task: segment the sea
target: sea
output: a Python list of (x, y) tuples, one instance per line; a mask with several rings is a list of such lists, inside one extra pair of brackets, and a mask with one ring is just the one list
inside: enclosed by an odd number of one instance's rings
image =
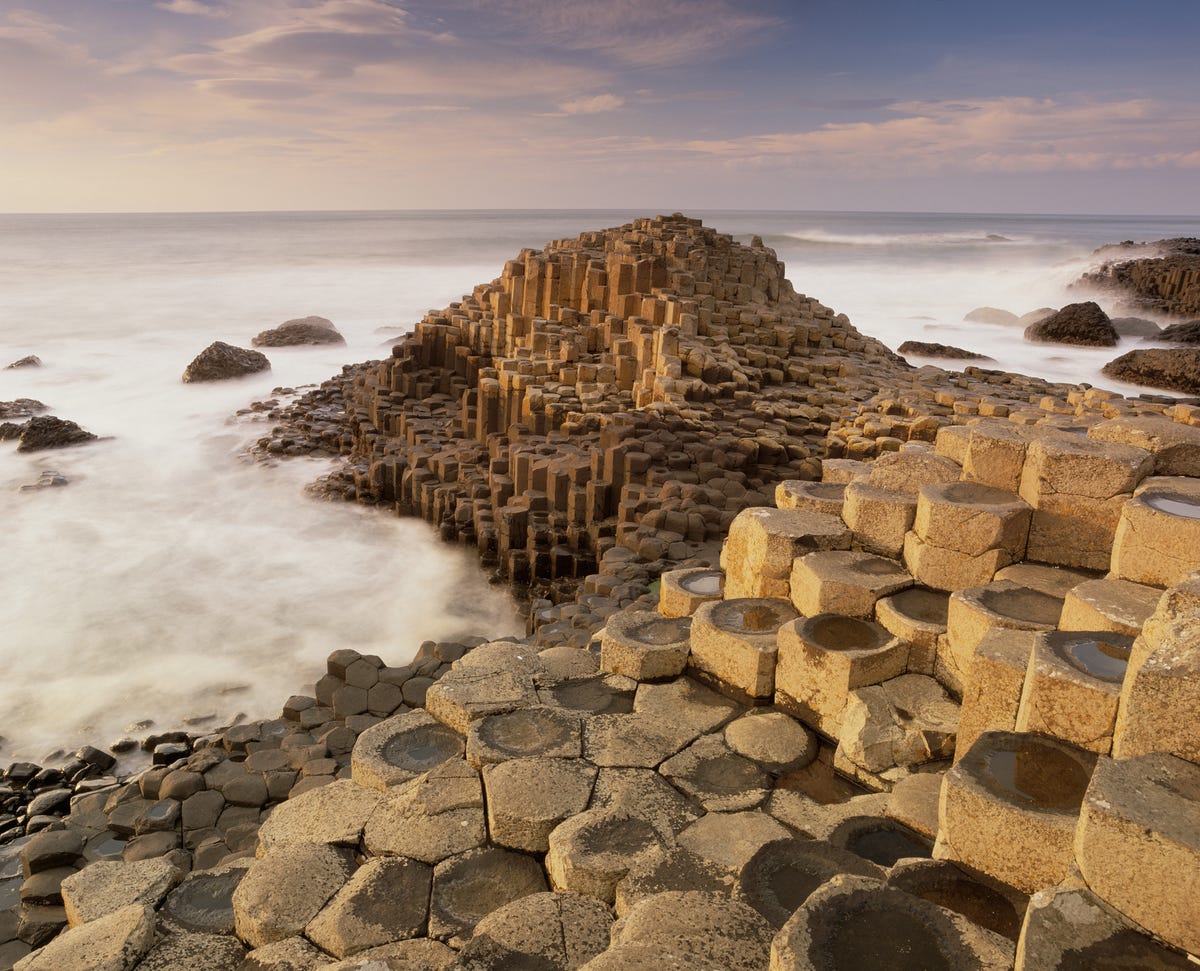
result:
[[(0, 763), (22, 759), (44, 762), (82, 745), (186, 725), (197, 731), (238, 717), (272, 717), (289, 694), (310, 692), (330, 651), (349, 647), (401, 666), (425, 639), (522, 633), (524, 624), (506, 588), (493, 586), (468, 551), (439, 541), (431, 526), (374, 508), (315, 500), (303, 487), (329, 469), (328, 459), (298, 458), (267, 465), (247, 460), (244, 449), (269, 427), (237, 413), (274, 390), (317, 384), (350, 363), (387, 356), (390, 344), (423, 317), (495, 277), (520, 250), (653, 213), (609, 211), (407, 211), (168, 214), (0, 215), (0, 401), (34, 397), (101, 438), (79, 448), (23, 454), (0, 442)], [(1200, 234), (1200, 218), (838, 212), (688, 212), (745, 243), (755, 234), (778, 252), (796, 289), (848, 315), (858, 329), (894, 347), (908, 339), (954, 344), (989, 355), (1005, 370), (1136, 391), (1100, 377), (1100, 366), (1125, 349), (1050, 348), (1025, 344), (1017, 327), (968, 323), (963, 316), (979, 305), (1024, 312), (1082, 298), (1067, 290), (1103, 243)], [(347, 345), (269, 349), (271, 371), (239, 380), (201, 385), (181, 383), (182, 369), (215, 339), (246, 347), (258, 331), (313, 313), (333, 320)], [(65, 487), (21, 490), (51, 470), (69, 479)], [(8, 370), (2, 366), (33, 353), (45, 366)]]

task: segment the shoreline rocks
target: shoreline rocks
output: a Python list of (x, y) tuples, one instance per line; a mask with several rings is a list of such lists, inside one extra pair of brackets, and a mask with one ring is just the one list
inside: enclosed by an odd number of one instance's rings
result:
[(1194, 317), (1200, 314), (1200, 238), (1173, 238), (1147, 243), (1127, 243), (1099, 248), (1093, 255), (1102, 260), (1096, 269), (1083, 274), (1074, 286), (1114, 294), (1130, 312), (1145, 312), (1170, 317)]
[(1176, 349), (1137, 349), (1120, 356), (1104, 366), (1103, 373), (1122, 381), (1194, 395), (1200, 395), (1200, 349), (1180, 348)]
[(897, 349), (898, 354), (951, 359), (993, 361), (988, 356), (953, 346), (932, 342), (925, 342), (908, 340), (901, 344)]
[(270, 347), (331, 344), (345, 344), (345, 339), (328, 319), (318, 316), (310, 316), (290, 320), (274, 328), (262, 331), (253, 338), (251, 343), (255, 347)]
[(182, 379), (185, 383), (202, 382), (230, 379), (269, 370), (270, 366), (268, 359), (260, 352), (233, 346), (217, 340), (194, 358), (184, 371)]
[(1095, 302), (1087, 301), (1067, 305), (1055, 313), (1027, 327), (1024, 332), (1025, 340), (1038, 343), (1055, 343), (1091, 346), (1115, 346), (1118, 342), (1118, 334), (1108, 316)]

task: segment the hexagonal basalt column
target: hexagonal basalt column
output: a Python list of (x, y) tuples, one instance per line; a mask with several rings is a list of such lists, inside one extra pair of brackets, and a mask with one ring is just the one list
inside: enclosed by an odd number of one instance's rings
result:
[(905, 672), (909, 645), (892, 637), (879, 625), (859, 619), (826, 614), (786, 624), (779, 632), (779, 662), (776, 672), (776, 704), (833, 738), (839, 738), (842, 716), (850, 691), (867, 685), (878, 684)]
[(892, 634), (910, 644), (908, 672), (933, 676), (938, 650), (946, 639), (949, 597), (945, 591), (937, 591), (924, 587), (911, 587), (898, 593), (879, 600), (876, 605), (875, 620)]
[(658, 612), (668, 618), (691, 616), (702, 603), (723, 598), (724, 575), (721, 570), (706, 568), (688, 568), (664, 572), (661, 576)]
[(904, 546), (905, 536), (912, 526), (916, 512), (916, 496), (877, 487), (867, 482), (853, 482), (846, 486), (842, 517), (853, 532), (853, 548), (892, 557), (899, 556)]
[(971, 557), (977, 557), (990, 550), (1002, 550), (1009, 554), (1011, 562), (1023, 558), (1032, 508), (1015, 494), (975, 482), (955, 482), (923, 486), (919, 492), (916, 516), (913, 529), (922, 542)]
[(1115, 577), (1158, 586), (1169, 586), (1180, 582), (1190, 573), (1200, 568), (1200, 479), (1180, 477), (1148, 478), (1121, 510), (1112, 549), (1111, 570)]
[(791, 600), (801, 614), (809, 617), (824, 613), (834, 613), (857, 617), (872, 618), (877, 600), (913, 585), (913, 579), (897, 562), (863, 552), (847, 551), (832, 551), (809, 554), (795, 560), (791, 576)]
[(777, 647), (777, 633), (780, 627), (798, 616), (797, 611), (787, 601), (761, 598), (739, 598), (703, 604), (692, 618), (689, 667), (698, 674), (717, 681), (721, 686), (754, 698), (769, 698), (774, 694)]
[(579, 814), (559, 825), (550, 835), (546, 864), (554, 889), (588, 894), (611, 904), (614, 900), (616, 885), (636, 862), (648, 853), (673, 847), (675, 843), (674, 835), (662, 820), (652, 819), (628, 808), (615, 807), (608, 809), (593, 809)]
[(771, 788), (771, 780), (758, 765), (731, 750), (720, 736), (705, 736), (661, 765), (659, 771), (680, 790), (697, 800), (709, 812), (727, 812), (751, 809), (765, 801)]
[(439, 863), (434, 871), (430, 911), (429, 935), (461, 947), (466, 943), (478, 922), (494, 911), (522, 897), (547, 891), (545, 875), (535, 859), (524, 854), (493, 847), (472, 850)]
[(502, 670), (489, 665), (463, 664), (448, 672), (429, 688), (426, 697), (426, 710), (445, 725), (464, 736), (468, 733), (471, 722), (491, 714), (515, 710), (537, 704), (538, 696), (530, 674), (520, 670)]
[(474, 767), (479, 770), (486, 764), (502, 762), (511, 759), (538, 756), (562, 758), (578, 758), (582, 751), (582, 717), (574, 712), (547, 706), (538, 706), (487, 716), (472, 723), (466, 746), (466, 759)]
[(1051, 738), (1005, 732), (985, 732), (944, 778), (939, 809), (939, 833), (933, 856), (957, 861), (1028, 893), (1061, 882), (1072, 862), (1072, 846), (1081, 803), (1097, 756)]
[(587, 808), (598, 769), (582, 759), (529, 758), (513, 760), (484, 767), (483, 779), (487, 797), (488, 828), (492, 841), (496, 844), (535, 853), (544, 853), (548, 848), (548, 835), (558, 824)]
[(1116, 760), (1101, 758), (1085, 795), (1075, 841), (1075, 856), (1088, 886), (1108, 903), (1169, 943), (1194, 954), (1200, 954), (1200, 923), (1197, 919), (1197, 895), (1200, 891), (1200, 767), (1161, 752), (1135, 758)]
[(685, 668), (690, 648), (689, 635), (691, 621), (689, 617), (665, 618), (657, 611), (629, 610), (615, 614), (608, 618), (601, 644), (601, 667), (604, 671), (625, 676), (640, 681), (662, 680), (678, 676)]
[(407, 781), (452, 758), (460, 758), (464, 752), (464, 741), (459, 735), (436, 720), (423, 710), (417, 709), (383, 721), (363, 732), (355, 743), (351, 759), (352, 779), (361, 785), (382, 789)]
[(825, 482), (814, 482), (799, 480), (785, 480), (776, 485), (775, 496), (776, 506), (781, 509), (799, 509), (837, 516), (841, 515), (844, 501), (845, 483)]
[(1029, 435), (1020, 427), (1007, 422), (982, 421), (971, 427), (963, 459), (963, 479), (1015, 493), (1019, 487), (1029, 440)]
[(1119, 579), (1087, 580), (1067, 591), (1059, 624), (1061, 630), (1107, 630), (1136, 637), (1146, 620), (1153, 614), (1162, 593), (1158, 588)]
[(1011, 942), (974, 924), (958, 914), (870, 878), (838, 875), (814, 892), (783, 927), (772, 943), (770, 971), (839, 971), (852, 968), (886, 968), (890, 971), (955, 971), (968, 968), (980, 971), (1010, 971), (1014, 955)]
[(800, 510), (782, 510), (769, 507), (755, 507), (741, 511), (731, 525), (720, 557), (726, 573), (725, 594), (726, 598), (770, 597), (787, 599), (793, 559), (803, 554), (820, 550), (849, 549), (851, 534), (841, 520), (833, 516)]
[(1097, 442), (1069, 433), (1053, 433), (1033, 441), (1028, 450), (1019, 490), (1021, 497), (1033, 507), (1027, 550), (1027, 558), (1041, 562), (1100, 570), (1108, 569), (1119, 517), (1125, 500), (1153, 467), (1153, 455), (1144, 449), (1126, 445)]
[(1038, 632), (996, 628), (987, 632), (976, 647), (968, 668), (967, 679), (962, 692), (962, 703), (956, 742), (955, 759), (962, 758), (984, 731), (1014, 731), (1024, 685)]
[(1105, 754), (1110, 750), (1122, 684), (1127, 668), (1132, 640), (1130, 636), (1102, 631), (1058, 631), (1038, 635), (1026, 677), (1016, 721), (1016, 731), (1041, 733), (1062, 739), (1089, 751)]
[(974, 588), (957, 591), (950, 597), (948, 617), (947, 651), (938, 654), (936, 674), (938, 679), (955, 693), (962, 694), (974, 650), (988, 631), (997, 628), (1043, 631), (1056, 629), (1063, 601), (1050, 595), (1005, 580)]
[(1124, 684), (1114, 732), (1113, 754), (1120, 759), (1157, 751), (1168, 752), (1200, 765), (1200, 725), (1195, 717), (1180, 717), (1178, 713), (1198, 711), (1200, 705), (1200, 617), (1185, 614), (1168, 622), (1148, 636), (1150, 625), (1134, 644), (1131, 669)]

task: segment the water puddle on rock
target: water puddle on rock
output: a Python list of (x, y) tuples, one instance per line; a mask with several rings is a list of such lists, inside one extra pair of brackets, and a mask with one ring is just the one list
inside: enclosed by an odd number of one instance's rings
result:
[(1182, 498), (1160, 495), (1152, 495), (1143, 497), (1146, 504), (1152, 508), (1171, 515), (1192, 519), (1200, 519), (1200, 503)]

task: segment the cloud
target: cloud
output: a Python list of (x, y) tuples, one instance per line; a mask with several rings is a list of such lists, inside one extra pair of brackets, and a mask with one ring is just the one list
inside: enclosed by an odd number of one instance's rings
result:
[(612, 94), (601, 94), (590, 97), (579, 98), (562, 102), (559, 106), (560, 112), (565, 115), (588, 114), (594, 114), (613, 111), (625, 105), (625, 98)]
[(199, 16), (213, 18), (225, 18), (229, 16), (229, 10), (223, 7), (208, 4), (200, 0), (164, 0), (155, 3), (155, 7), (171, 13), (190, 16)]

